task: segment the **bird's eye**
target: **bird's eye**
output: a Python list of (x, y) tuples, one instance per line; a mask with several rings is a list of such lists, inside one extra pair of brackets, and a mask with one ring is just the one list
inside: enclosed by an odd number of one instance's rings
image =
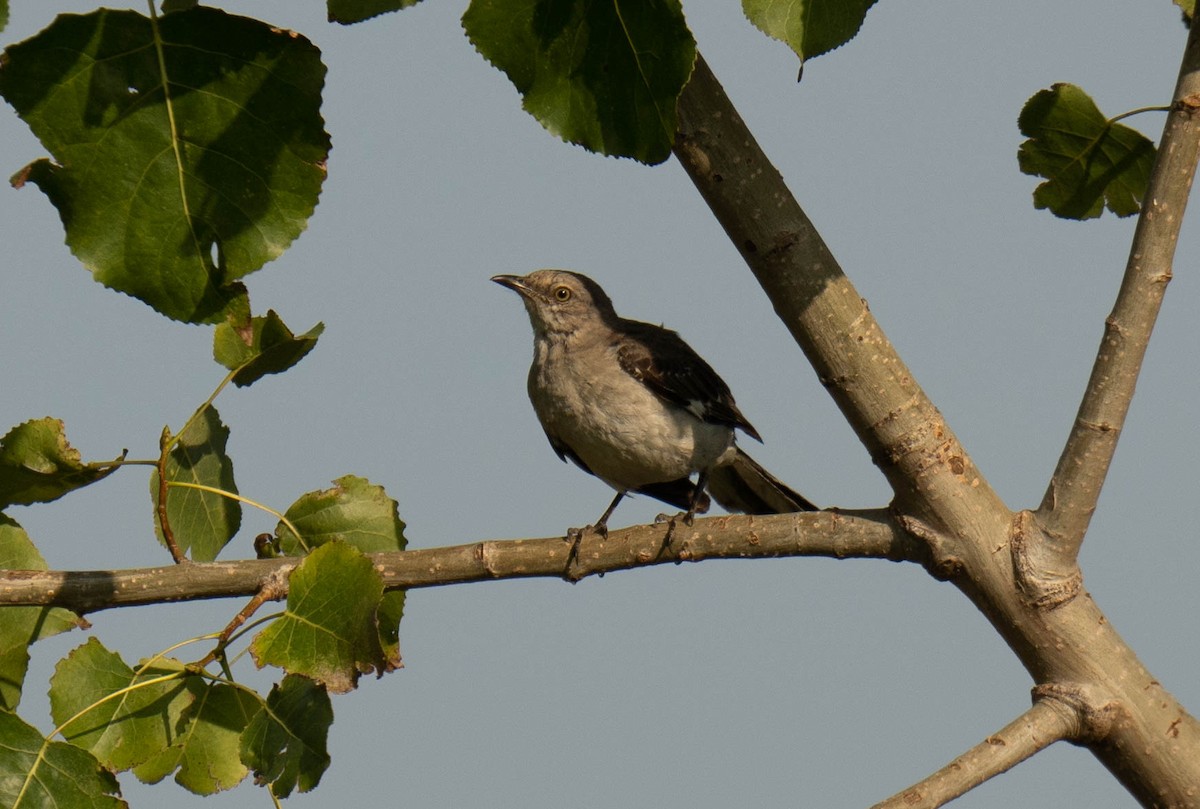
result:
[(558, 302), (566, 302), (571, 298), (572, 294), (571, 290), (566, 286), (558, 286), (554, 291), (554, 296)]

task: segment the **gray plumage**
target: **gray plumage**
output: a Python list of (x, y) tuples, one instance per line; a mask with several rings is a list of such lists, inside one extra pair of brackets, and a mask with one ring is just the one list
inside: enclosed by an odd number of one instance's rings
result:
[(657, 325), (618, 317), (607, 294), (593, 280), (581, 274), (560, 270), (539, 270), (525, 276), (497, 275), (492, 280), (521, 294), (534, 330), (534, 355), (527, 392), (554, 452), (608, 483), (618, 493), (595, 527), (602, 531), (610, 514), (627, 491), (647, 494), (693, 514), (706, 512), (709, 502), (705, 487), (726, 509), (751, 513), (779, 513), (816, 509), (814, 505), (773, 477), (735, 445), (736, 428), (761, 442), (760, 435), (740, 411), (725, 381), (675, 332)]

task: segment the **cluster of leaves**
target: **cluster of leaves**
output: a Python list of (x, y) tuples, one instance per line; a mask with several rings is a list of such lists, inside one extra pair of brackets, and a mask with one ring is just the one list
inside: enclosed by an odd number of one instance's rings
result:
[[(281, 667), (286, 676), (264, 697), (235, 679), (229, 660), (232, 647), (250, 632), (233, 633), (259, 604), (254, 601), (225, 632), (187, 641), (214, 644), (203, 660), (188, 663), (164, 654), (131, 667), (94, 637), (60, 661), (49, 688), (55, 731), (45, 736), (16, 715), (32, 642), (87, 624), (79, 615), (58, 607), (9, 607), (0, 614), (0, 748), (0, 805), (117, 805), (114, 772), (130, 770), (143, 781), (156, 782), (173, 773), (178, 784), (204, 795), (234, 786), (251, 773), (278, 797), (315, 786), (329, 762), (324, 740), (333, 714), (328, 694), (352, 691), (363, 672), (381, 674), (401, 667), (398, 630), (405, 593), (389, 592), (366, 553), (403, 550), (406, 542), (396, 503), (378, 485), (347, 475), (328, 490), (306, 493), (279, 517), (271, 547), (299, 560), (288, 577), (286, 609), (256, 622), (265, 625), (246, 647), (257, 665)], [(216, 327), (214, 356), (230, 372), (177, 435), (165, 430), (158, 459), (85, 463), (66, 440), (62, 423), (50, 418), (25, 422), (0, 439), (0, 506), (51, 501), (132, 464), (154, 467), (151, 494), (159, 539), (183, 560), (212, 561), (238, 532), (242, 508), (225, 445), (229, 432), (211, 402), (229, 381), (243, 386), (292, 367), (315, 345), (321, 326), (295, 337), (272, 311), (238, 329), (228, 322)], [(0, 569), (45, 570), (35, 545), (16, 521), (0, 513)], [(217, 661), (220, 672), (205, 668)]]
[[(317, 48), (304, 37), (185, 0), (167, 0), (163, 15), (101, 9), (84, 15), (62, 15), (40, 34), (6, 49), (0, 61), (0, 92), (51, 154), (17, 171), (13, 185), (37, 185), (59, 211), (71, 251), (98, 281), (182, 322), (215, 324), (214, 357), (229, 373), (177, 433), (164, 429), (157, 459), (83, 462), (55, 418), (28, 420), (0, 439), (0, 507), (52, 501), (130, 465), (152, 466), (150, 489), (156, 534), (178, 563), (214, 561), (241, 527), (241, 503), (226, 446), (229, 432), (212, 402), (228, 383), (244, 387), (294, 366), (316, 345), (322, 326), (296, 336), (274, 312), (253, 317), (243, 279), (283, 253), (303, 230), (318, 201), (330, 145), (319, 110), (325, 70)], [(324, 739), (333, 715), (328, 694), (352, 690), (361, 674), (400, 667), (398, 632), (404, 593), (387, 593), (366, 553), (402, 550), (406, 543), (394, 500), (366, 480), (347, 475), (328, 490), (305, 494), (283, 514), (264, 551), (298, 558), (286, 586), (286, 610), (240, 627), (270, 595), (251, 601), (223, 632), (182, 643), (133, 667), (93, 638), (61, 660), (50, 686), (54, 731), (47, 736), (16, 715), (33, 641), (89, 624), (61, 607), (9, 607), (0, 612), (0, 801), (5, 805), (121, 806), (114, 772), (129, 771), (151, 783), (169, 776), (201, 795), (228, 788), (252, 774), (278, 797), (314, 787), (329, 762)], [(461, 22), (473, 46), (512, 80), (528, 110), (550, 133), (594, 151), (654, 164), (669, 158), (677, 127), (676, 105), (698, 57), (679, 0), (472, 0)], [(1020, 116), (1022, 170), (1043, 177), (1034, 202), (1061, 216), (1090, 218), (1107, 207), (1122, 216), (1138, 210), (1154, 148), (1144, 137), (1104, 116), (1078, 87), (1056, 85), (1033, 96)], [(742, 0), (749, 21), (806, 60), (834, 49), (856, 36), (875, 0)], [(46, 564), (22, 527), (0, 512), (0, 570), (41, 570)], [(234, 678), (230, 650), (243, 640), (257, 666), (278, 666), (285, 674), (265, 698)], [(327, 0), (329, 20), (349, 24), (410, 6), (420, 0)], [(205, 657), (189, 663), (169, 655), (190, 641), (212, 644)], [(8, 0), (0, 0), (0, 30), (8, 20)]]

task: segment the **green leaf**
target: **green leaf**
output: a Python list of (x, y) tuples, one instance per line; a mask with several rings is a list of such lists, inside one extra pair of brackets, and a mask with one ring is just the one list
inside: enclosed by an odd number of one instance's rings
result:
[(416, 5), (421, 0), (328, 0), (327, 5), (328, 21), (344, 24), (356, 23), (376, 16)]
[(0, 31), (2, 31), (7, 25), (9, 18), (9, 5), (8, 0), (0, 0)]
[[(55, 607), (21, 607), (11, 606), (0, 609), (0, 709), (14, 711), (18, 705), (29, 660), (28, 646), (37, 641), (76, 628), (87, 628), (90, 624), (71, 610)], [(14, 521), (0, 513), (0, 570), (45, 570), (48, 566), (24, 530)]]
[(54, 157), (31, 163), (14, 178), (14, 186), (33, 180), (58, 208), (72, 251), (100, 283), (139, 298), (170, 318), (190, 322), (217, 322), (228, 309), (246, 306), (241, 279), (280, 255), (307, 225), (323, 182), (329, 143), (319, 112), (324, 73), (317, 48), (302, 36), (212, 8), (198, 7), (153, 20), (131, 11), (100, 10), (84, 15), (62, 14), (40, 34), (5, 50), (0, 91)]
[(47, 417), (28, 421), (14, 428), (0, 440), (0, 509), (10, 505), (53, 501), (73, 490), (95, 482), (110, 474), (124, 455), (111, 462), (96, 464), (82, 464), (80, 453), (66, 441), (64, 423), (60, 420)]
[(184, 709), (181, 719), (181, 730), (173, 744), (157, 756), (134, 769), (135, 775), (144, 782), (156, 783), (178, 768), (174, 781), (195, 794), (208, 795), (231, 788), (241, 782), (249, 771), (240, 758), (241, 734), (261, 707), (261, 698), (243, 689), (220, 683), (212, 683), (197, 687), (194, 701)]
[[(398, 516), (398, 503), (387, 496), (382, 487), (355, 476), (345, 476), (336, 480), (334, 488), (305, 494), (288, 509), (285, 516), (300, 532), (309, 550), (333, 541), (344, 542), (365, 553), (405, 550), (407, 542), (404, 534), (405, 524)], [(399, 645), (399, 626), (403, 613), (405, 594), (402, 590), (384, 593), (377, 610), (377, 623), (383, 663), (382, 672), (395, 670), (402, 667)], [(307, 552), (294, 533), (281, 521), (276, 528), (276, 535), (286, 555), (298, 555)]]
[(743, 0), (743, 10), (748, 19), (765, 34), (786, 44), (804, 61), (821, 55), (839, 47), (857, 35), (864, 21), (867, 12), (877, 0)]
[(387, 669), (377, 625), (376, 615), (383, 592), (382, 578), (369, 559), (350, 546), (340, 542), (330, 542), (314, 550), (290, 573), (286, 613), (257, 635), (249, 648), (258, 666), (277, 665), (292, 673), (302, 674), (322, 684), (334, 693), (344, 693), (354, 688), (361, 673), (375, 671), (381, 674)]
[(324, 330), (324, 325), (320, 323), (297, 338), (272, 309), (266, 316), (252, 317), (249, 329), (240, 328), (228, 321), (217, 325), (214, 334), (214, 360), (228, 369), (237, 371), (232, 380), (238, 387), (246, 387), (266, 375), (284, 372), (296, 364), (315, 347), (318, 338)]
[(554, 135), (605, 155), (631, 157), (653, 165), (669, 158), (677, 126), (676, 102), (692, 71), (696, 53), (694, 41), (684, 19), (679, 0), (615, 0), (606, 4), (581, 0), (473, 0), (461, 21), (472, 43), (486, 59), (505, 72), (522, 95), (524, 108)]
[(17, 809), (37, 809), (59, 807), (74, 809), (119, 809), (128, 805), (119, 798), (119, 787), (114, 776), (102, 767), (91, 754), (73, 745), (62, 742), (46, 743), (41, 733), (14, 714), (0, 711), (0, 805)]
[(1037, 208), (1046, 208), (1059, 217), (1075, 219), (1098, 218), (1105, 207), (1122, 217), (1137, 213), (1147, 188), (1156, 150), (1153, 143), (1137, 131), (1107, 119), (1083, 90), (1073, 85), (1061, 83), (1039, 92), (1029, 99), (1018, 118), (1020, 131), (1029, 138), (1020, 145), (1018, 156), (1021, 172), (1046, 178), (1034, 191), (1034, 201)]
[[(168, 488), (167, 503), (168, 519), (176, 541), (184, 552), (190, 549), (192, 561), (212, 561), (238, 530), (241, 518), (240, 504), (231, 498), (201, 490), (175, 486)], [(233, 477), (232, 462), (225, 452), (229, 431), (222, 423), (215, 407), (208, 405), (185, 429), (169, 452), (166, 467), (167, 480), (208, 486), (232, 493), (238, 492)], [(156, 504), (159, 492), (158, 474), (151, 474), (150, 489), (152, 499)], [(164, 541), (156, 507), (155, 512), (155, 529), (160, 541)]]
[[(51, 679), (50, 698), (52, 716), (66, 740), (89, 751), (111, 770), (123, 770), (139, 765), (176, 743), (181, 714), (195, 697), (194, 678), (181, 676), (181, 668), (164, 661), (163, 665), (137, 674), (115, 653), (108, 650), (94, 637), (59, 662)], [(139, 686), (111, 699), (104, 699), (138, 683), (144, 683), (165, 674), (174, 675), (171, 680)]]
[(333, 540), (344, 541), (364, 553), (399, 551), (407, 547), (404, 533), (405, 524), (398, 516), (398, 503), (387, 496), (383, 488), (359, 477), (350, 475), (335, 479), (333, 488), (305, 494), (289, 507), (285, 516), (302, 535), (302, 543), (282, 521), (276, 526), (276, 534), (286, 555), (298, 555)]
[(257, 783), (270, 785), (272, 793), (278, 797), (287, 797), (296, 788), (305, 793), (316, 786), (331, 760), (326, 750), (328, 730), (333, 720), (332, 707), (327, 693), (323, 688), (304, 677), (289, 675), (269, 693), (266, 708), (256, 715), (242, 735), (240, 751), (242, 760), (253, 769)]
[(1186, 19), (1190, 19), (1194, 16), (1195, 0), (1174, 0), (1175, 4), (1181, 9)]

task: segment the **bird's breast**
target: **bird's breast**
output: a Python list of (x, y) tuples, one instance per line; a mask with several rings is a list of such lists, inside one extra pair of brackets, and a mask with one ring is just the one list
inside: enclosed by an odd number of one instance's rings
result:
[(618, 489), (630, 489), (650, 483), (671, 481), (714, 466), (733, 451), (733, 431), (730, 427), (703, 422), (688, 411), (664, 400), (621, 368), (614, 350), (605, 345), (574, 352), (561, 346), (541, 345), (530, 372), (529, 395), (538, 416), (549, 435), (568, 446), (593, 473)]

